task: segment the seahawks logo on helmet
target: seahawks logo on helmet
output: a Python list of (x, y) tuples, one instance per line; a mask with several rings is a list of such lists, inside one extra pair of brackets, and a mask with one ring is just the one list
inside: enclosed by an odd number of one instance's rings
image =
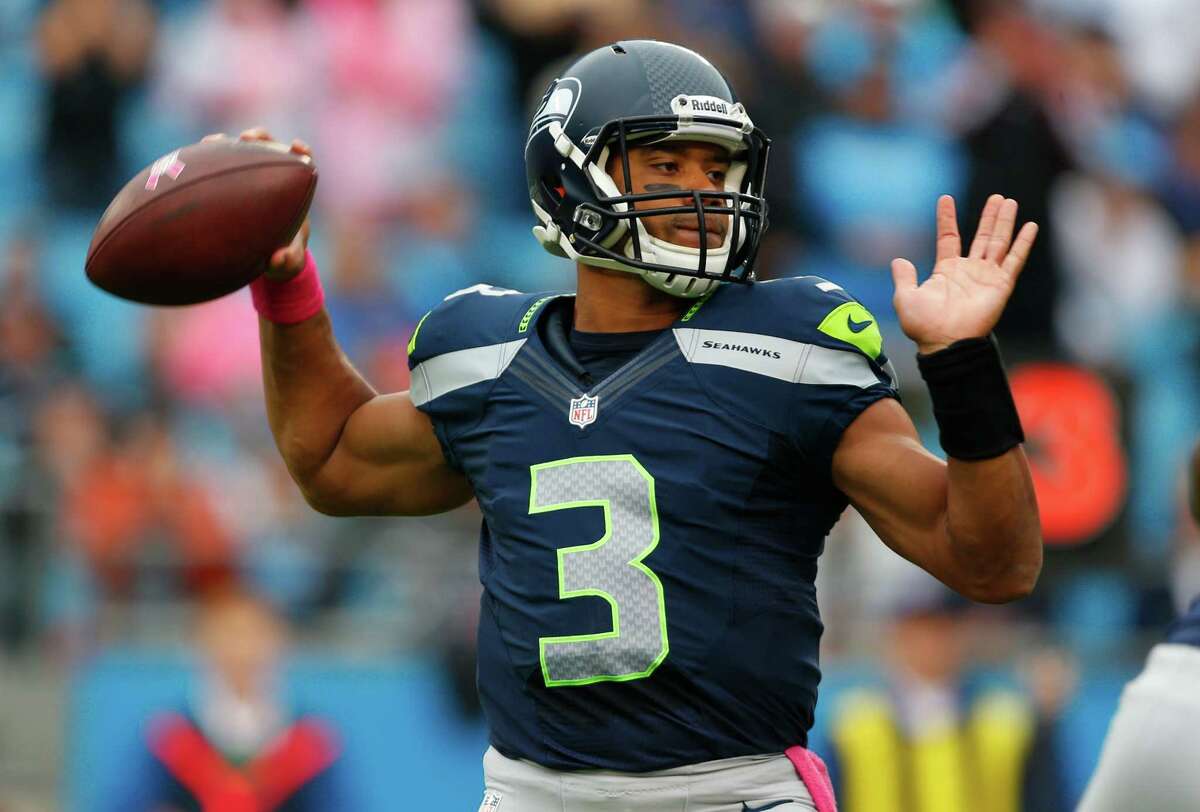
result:
[(551, 123), (558, 121), (565, 129), (579, 101), (582, 91), (581, 83), (575, 77), (565, 77), (555, 81), (547, 91), (533, 120), (527, 141), (527, 146), (538, 133), (549, 127)]

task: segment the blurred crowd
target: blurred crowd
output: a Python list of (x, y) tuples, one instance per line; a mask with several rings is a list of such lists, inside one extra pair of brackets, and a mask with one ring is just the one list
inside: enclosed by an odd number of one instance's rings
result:
[[(244, 291), (208, 305), (179, 310), (135, 308), (91, 288), (82, 271), (92, 227), (123, 181), (164, 153), (207, 134), (264, 125), (278, 138), (309, 141), (321, 171), (312, 239), (341, 346), (380, 391), (407, 388), (405, 344), (419, 316), (448, 293), (481, 282), (528, 290), (571, 288), (573, 269), (536, 245), (523, 179), (522, 142), (532, 104), (571, 55), (620, 38), (649, 37), (689, 44), (731, 76), (753, 118), (773, 140), (768, 193), (772, 217), (760, 277), (815, 274), (840, 282), (879, 317), (909, 405), (929, 443), (937, 443), (909, 343), (895, 326), (888, 261), (902, 255), (929, 271), (936, 196), (953, 193), (966, 232), (991, 192), (1014, 197), (1043, 230), (999, 331), (1026, 427), (1049, 548), (1044, 582), (1025, 605), (987, 616), (964, 657), (982, 667), (1007, 671), (1047, 721), (1065, 708), (1078, 675), (1138, 659), (1174, 610), (1200, 590), (1200, 534), (1184, 511), (1182, 477), (1188, 447), (1200, 433), (1200, 4), (1190, 0), (257, 0), (11, 0), (0, 5), (0, 651), (68, 664), (111, 642), (173, 640), (180, 606), (237, 580), (263, 596), (315, 644), (390, 652), (439, 651), (469, 712), (476, 512), (419, 520), (326, 520), (305, 506), (274, 451), (261, 401), (256, 323)], [(831, 537), (821, 577), (830, 670), (880, 665), (870, 654), (906, 610), (907, 572), (852, 516)]]

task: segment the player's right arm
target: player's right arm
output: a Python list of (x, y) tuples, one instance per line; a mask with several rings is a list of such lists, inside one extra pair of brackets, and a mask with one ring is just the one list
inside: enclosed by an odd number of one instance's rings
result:
[(260, 318), (260, 334), (267, 413), (276, 444), (292, 476), (312, 507), (330, 515), (421, 515), (442, 512), (466, 503), (474, 495), (465, 477), (447, 464), (429, 418), (415, 408), (407, 392), (380, 395), (359, 375), (335, 343), (329, 317), (324, 311), (297, 325), (277, 325)]
[[(260, 317), (260, 337), (265, 397), (269, 423), (278, 448), (292, 476), (313, 508), (332, 515), (423, 515), (445, 511), (466, 503), (474, 495), (466, 478), (447, 464), (430, 419), (415, 408), (407, 392), (380, 395), (361, 377), (337, 345), (327, 313), (323, 310), (298, 324), (280, 325)], [(291, 244), (273, 254), (268, 277), (282, 281), (296, 275), (304, 268), (308, 226), (306, 222)], [(257, 128), (240, 134), (243, 140), (271, 140), (266, 132)], [(293, 141), (292, 150), (310, 155), (307, 145)]]

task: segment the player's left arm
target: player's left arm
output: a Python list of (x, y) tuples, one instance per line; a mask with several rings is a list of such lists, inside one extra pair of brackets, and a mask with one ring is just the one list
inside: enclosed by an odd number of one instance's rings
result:
[(845, 431), (834, 458), (834, 480), (883, 541), (898, 554), (912, 561), (964, 596), (982, 602), (999, 603), (1023, 597), (1032, 590), (1041, 568), (1042, 544), (1038, 514), (1028, 464), (1019, 445), (997, 457), (981, 461), (941, 460), (924, 448), (908, 415), (896, 400), (885, 399), (867, 408)]
[(966, 597), (983, 602), (1004, 602), (1026, 596), (1035, 585), (1042, 563), (1042, 543), (1037, 505), (1027, 460), (1020, 446), (1020, 429), (994, 346), (987, 337), (998, 320), (1036, 236), (1036, 225), (1027, 223), (1012, 241), (1017, 211), (1016, 202), (993, 196), (986, 205), (969, 255), (962, 256), (952, 198), (939, 200), (937, 264), (930, 278), (918, 286), (915, 266), (906, 260), (896, 260), (892, 267), (896, 290), (894, 302), (903, 330), (919, 347), (922, 370), (930, 387), (948, 461), (942, 461), (922, 447), (910, 418), (894, 400), (879, 401), (863, 411), (845, 430), (833, 458), (833, 480), (890, 548), (920, 566)]

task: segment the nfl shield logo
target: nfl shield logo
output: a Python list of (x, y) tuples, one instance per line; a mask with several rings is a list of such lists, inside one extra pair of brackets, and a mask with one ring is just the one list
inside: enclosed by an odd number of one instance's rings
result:
[(598, 409), (598, 397), (585, 395), (571, 400), (568, 414), (569, 422), (573, 425), (583, 428), (595, 421)]

